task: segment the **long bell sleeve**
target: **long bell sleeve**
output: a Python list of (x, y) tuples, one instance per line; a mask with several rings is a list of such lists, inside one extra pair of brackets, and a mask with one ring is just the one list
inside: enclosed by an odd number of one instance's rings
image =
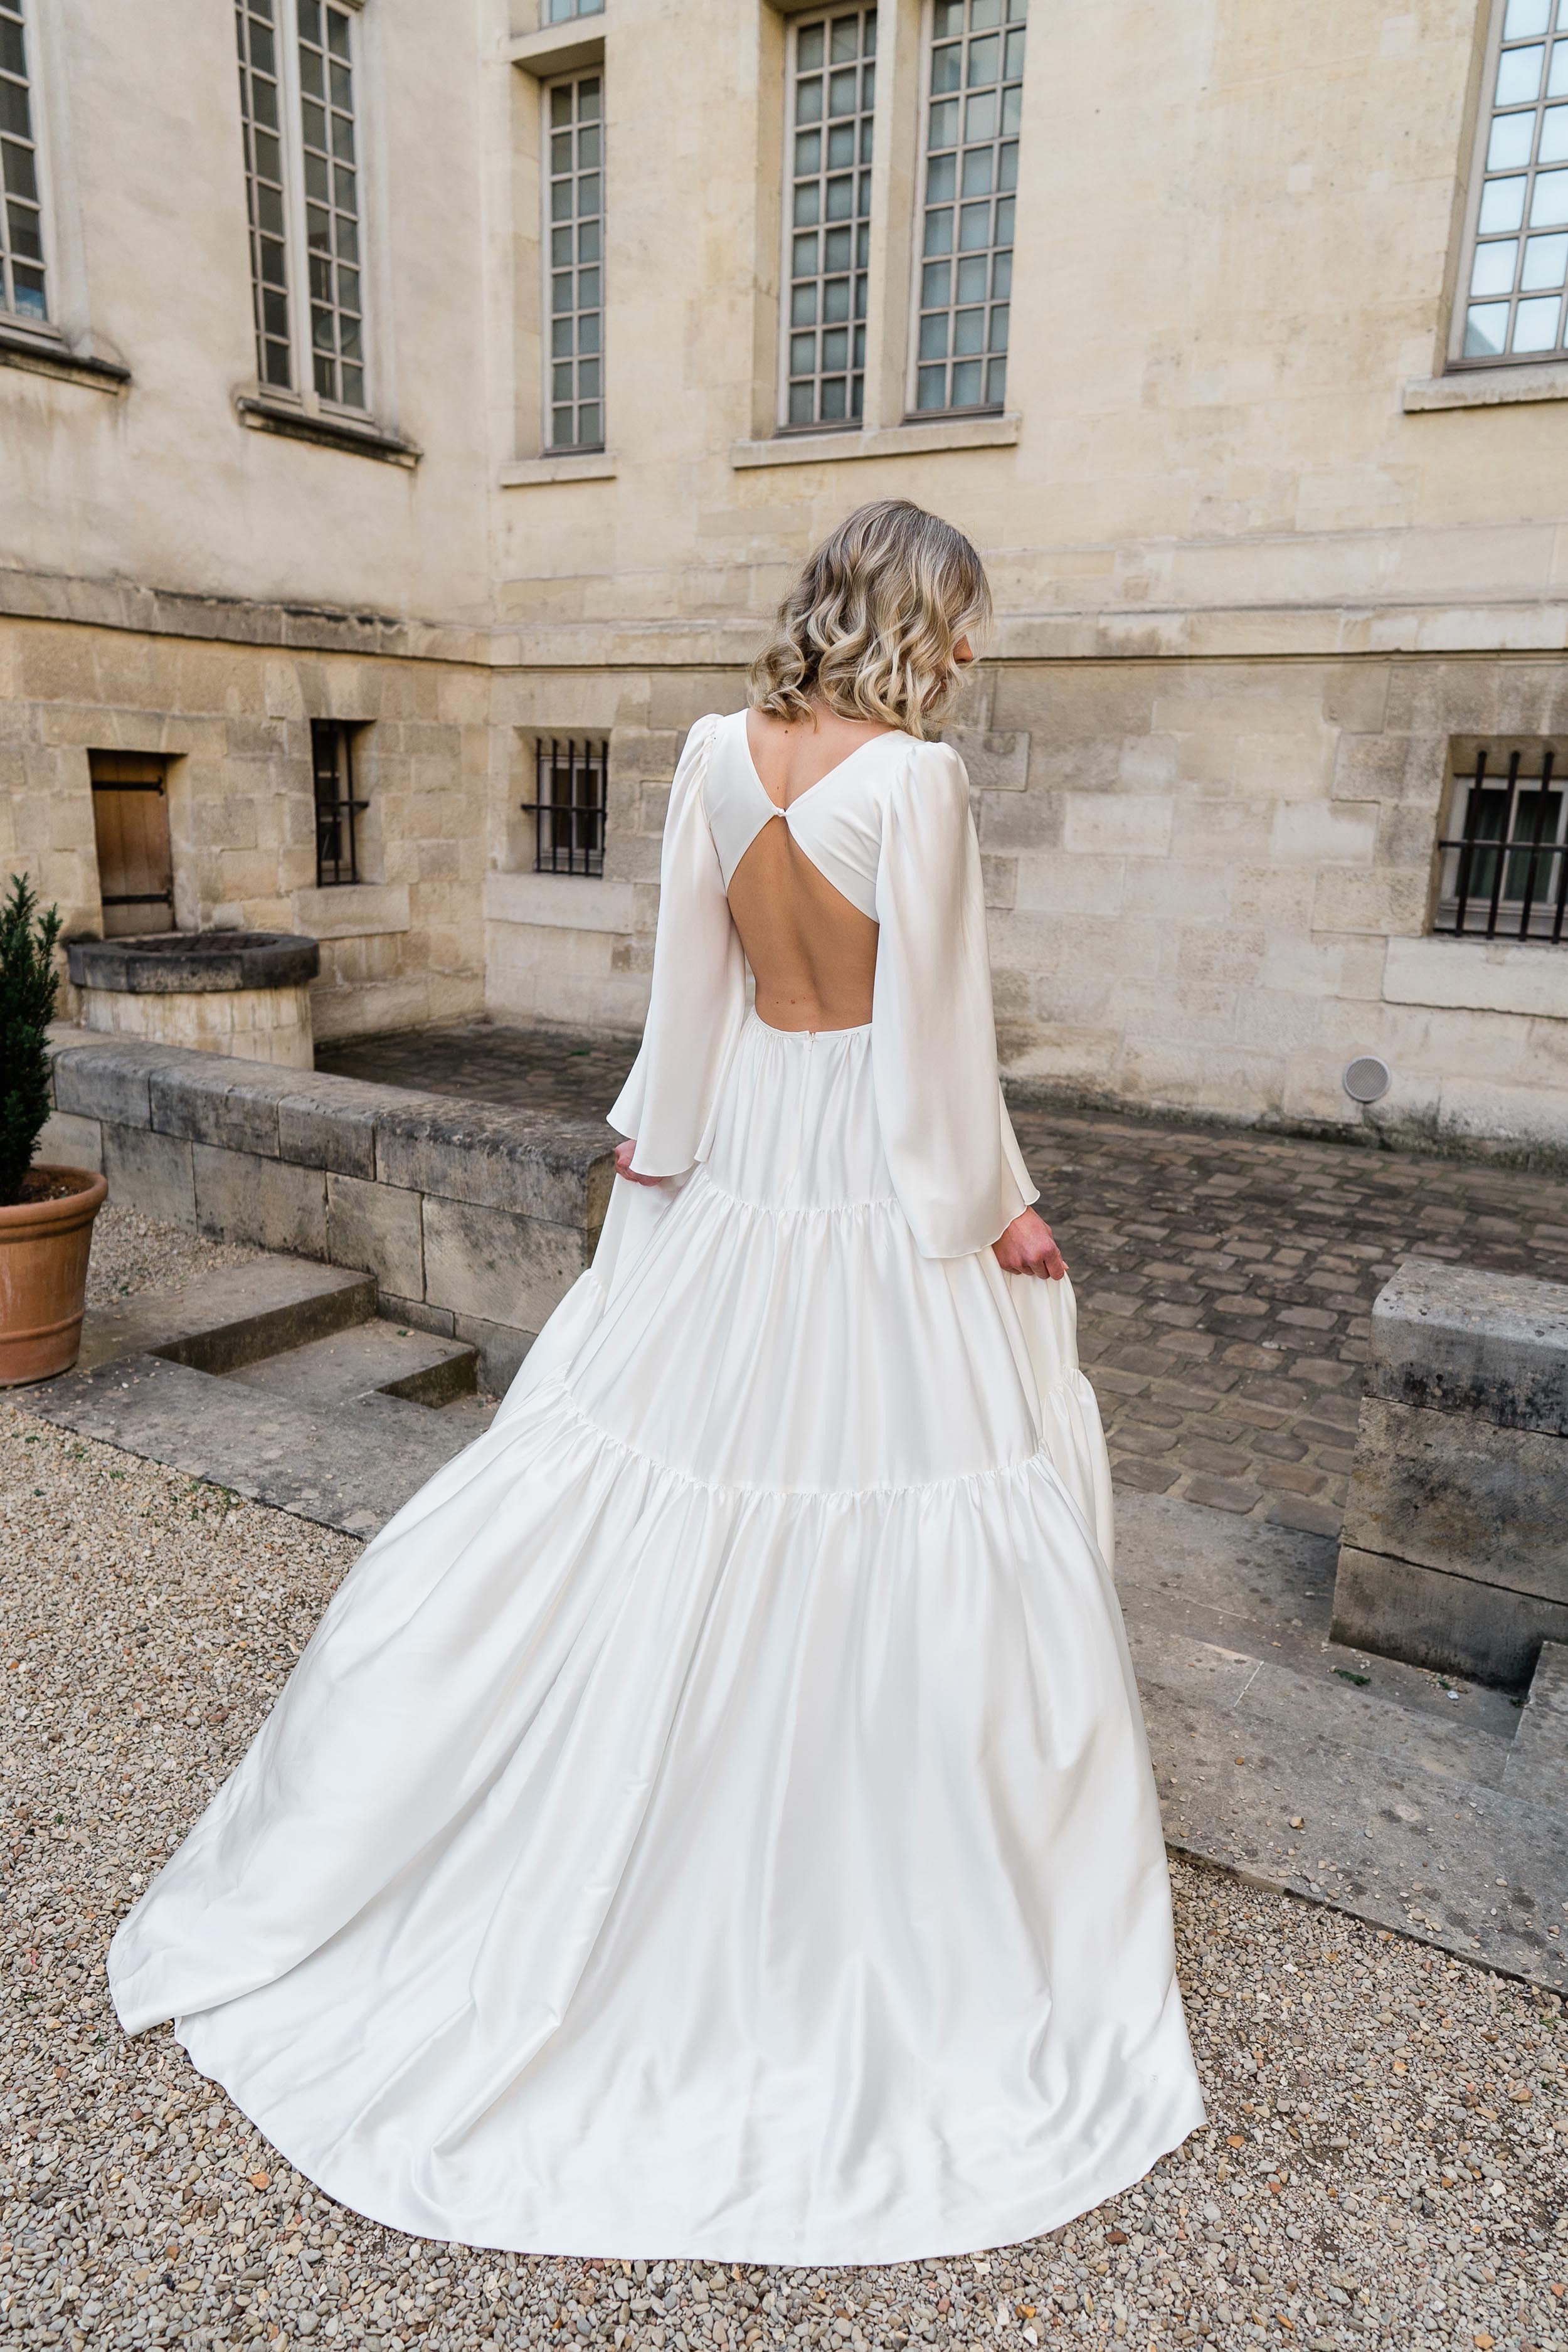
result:
[(879, 1120), (894, 1187), (922, 1256), (939, 1258), (970, 1255), (989, 1246), (1037, 1195), (1019, 1153), (999, 1085), (980, 858), (963, 762), (950, 748), (934, 742), (915, 747), (891, 787), (885, 811), (876, 893), (879, 936), (872, 1017), (872, 1062)]
[(705, 814), (702, 790), (717, 719), (704, 719), (692, 728), (671, 787), (661, 854), (660, 893), (649, 1007), (639, 1054), (607, 1120), (619, 1133), (636, 1138), (635, 1172), (659, 1177), (682, 1174), (705, 1154), (713, 1106), (745, 1013), (745, 973), (742, 951), (731, 918), (718, 856)]

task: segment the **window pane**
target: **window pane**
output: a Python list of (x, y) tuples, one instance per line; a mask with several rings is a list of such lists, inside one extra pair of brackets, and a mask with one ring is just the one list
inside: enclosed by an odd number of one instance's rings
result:
[(1532, 188), (1530, 211), (1531, 227), (1553, 226), (1568, 221), (1568, 169), (1537, 173)]
[(1542, 34), (1548, 29), (1552, 0), (1509, 0), (1504, 19), (1503, 40), (1511, 41)]
[(1514, 352), (1537, 353), (1552, 350), (1558, 342), (1558, 322), (1562, 306), (1560, 297), (1553, 296), (1521, 300), (1517, 309), (1512, 345)]
[[(786, 337), (784, 382), (781, 388), (780, 424), (797, 426), (845, 421), (862, 413), (863, 351), (848, 331), (852, 307), (863, 315), (864, 280), (855, 287), (849, 275), (857, 247), (868, 244), (870, 186), (870, 163), (874, 117), (872, 68), (854, 62), (875, 53), (876, 9), (862, 5), (794, 20), (787, 30), (789, 82), (785, 121), (814, 127), (797, 131), (786, 151), (786, 215), (795, 231), (827, 224), (822, 236), (796, 234), (790, 240), (790, 278), (782, 291), (785, 325), (797, 331), (821, 317), (823, 334), (795, 331)], [(815, 127), (826, 112), (826, 135)], [(825, 107), (821, 68), (827, 69)]]
[(283, 228), (285, 205), (280, 143), (274, 129), (281, 118), (281, 98), (272, 26), (272, 0), (236, 0), (236, 26), (250, 244), (253, 309), (258, 377), (263, 383), (287, 388), (292, 382), (290, 320)]
[[(934, 13), (926, 172), (921, 198), (924, 218), (920, 322), (916, 337), (915, 409), (921, 413), (992, 405), (1002, 397), (1003, 364), (972, 356), (1005, 348), (1007, 310), (983, 307), (993, 285), (1005, 297), (1009, 288), (1014, 205), (1010, 194), (993, 205), (989, 194), (1014, 186), (1025, 53), (1024, 8), (1000, 0), (940, 0)], [(965, 92), (962, 101), (933, 94), (955, 88)], [(956, 272), (942, 257), (957, 249)]]
[(551, 129), (546, 157), (543, 206), (548, 219), (575, 226), (551, 231), (552, 253), (558, 239), (563, 258), (570, 260), (574, 248), (580, 267), (552, 271), (549, 289), (552, 312), (552, 350), (545, 413), (546, 445), (551, 450), (592, 449), (603, 446), (602, 272), (597, 265), (603, 240), (603, 115), (601, 75), (595, 71), (549, 86), (544, 95), (545, 119)]
[[(1568, 236), (1532, 236), (1526, 243), (1524, 266), (1521, 278), (1521, 290), (1561, 288), (1564, 281), (1565, 267), (1568, 263)], [(1478, 291), (1497, 291), (1496, 288), (1471, 289)]]
[(1488, 183), (1483, 190), (1479, 225), (1480, 234), (1516, 230), (1521, 225), (1526, 182), (1522, 177)]
[[(1519, 243), (1515, 239), (1478, 246), (1476, 253), (1469, 291), (1478, 296), (1512, 293)], [(1546, 243), (1553, 240), (1534, 240), (1538, 243)]]
[(1545, 52), (1542, 45), (1534, 45), (1521, 48), (1503, 50), (1500, 58), (1495, 102), (1500, 107), (1518, 104), (1534, 100), (1539, 96)]
[(1546, 109), (1542, 118), (1541, 135), (1537, 153), (1539, 162), (1544, 163), (1568, 161), (1568, 107), (1560, 106)]
[[(300, 0), (298, 21), (301, 89), (300, 130), (309, 216), (308, 234), (312, 249), (351, 264), (357, 262), (360, 197), (355, 169), (354, 73), (351, 10), (337, 0)], [(360, 279), (351, 266), (312, 289), (311, 331), (314, 383), (321, 397), (337, 405), (363, 407)], [(311, 89), (324, 95), (319, 100), (307, 95)]]
[(1467, 315), (1464, 355), (1468, 358), (1499, 357), (1505, 349), (1508, 328), (1509, 308), (1507, 303), (1469, 306)]
[(1494, 118), (1487, 156), (1488, 171), (1521, 168), (1529, 164), (1536, 119), (1533, 110), (1500, 115)]

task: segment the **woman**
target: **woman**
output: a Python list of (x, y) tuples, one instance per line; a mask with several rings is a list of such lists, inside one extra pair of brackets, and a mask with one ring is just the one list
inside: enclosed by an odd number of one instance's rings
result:
[(997, 1082), (977, 848), (961, 761), (932, 737), (989, 603), (980, 562), (959, 533), (902, 500), (854, 513), (813, 557), (753, 674), (752, 709), (692, 728), (668, 805), (650, 1011), (640, 1056), (613, 1112), (621, 1173), (596, 1257), (539, 1339), (490, 1430), (403, 1509), (347, 1578), (249, 1754), (114, 1939), (110, 1979), (128, 2031), (163, 2020), (294, 2165), (346, 2204), (420, 2235), (558, 2253), (863, 2263), (957, 2252), (1044, 2232), (1131, 2182), (1203, 2119), (1176, 1986), (1163, 1846), (1136, 1696), (1109, 1573), (1110, 1484), (1094, 1399), (1076, 1365), (1070, 1287), (1014, 1140)]

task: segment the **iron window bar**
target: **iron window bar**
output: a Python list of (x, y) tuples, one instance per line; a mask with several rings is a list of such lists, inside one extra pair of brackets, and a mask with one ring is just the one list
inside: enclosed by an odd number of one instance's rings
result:
[(1487, 749), (1478, 751), (1474, 774), (1464, 782), (1465, 803), (1460, 831), (1438, 841), (1440, 887), (1433, 929), (1439, 934), (1562, 944), (1568, 903), (1568, 843), (1564, 839), (1564, 791), (1554, 779), (1555, 751), (1544, 749), (1538, 777), (1521, 777), (1523, 755), (1518, 749), (1509, 754), (1507, 775), (1489, 779)]
[(603, 876), (607, 794), (608, 740), (552, 738), (535, 742), (535, 798), (519, 805), (536, 819), (533, 871), (594, 877)]
[(359, 883), (356, 816), (369, 806), (368, 800), (353, 796), (351, 727), (342, 721), (311, 722), (316, 830), (316, 877), (318, 888)]

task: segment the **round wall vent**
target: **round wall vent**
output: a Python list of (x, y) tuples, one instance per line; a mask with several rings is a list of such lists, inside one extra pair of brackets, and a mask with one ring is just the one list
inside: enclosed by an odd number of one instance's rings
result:
[(1355, 1102), (1365, 1105), (1377, 1101), (1387, 1092), (1391, 1084), (1391, 1073), (1386, 1064), (1376, 1055), (1363, 1055), (1353, 1058), (1344, 1071), (1342, 1081), (1345, 1092)]

